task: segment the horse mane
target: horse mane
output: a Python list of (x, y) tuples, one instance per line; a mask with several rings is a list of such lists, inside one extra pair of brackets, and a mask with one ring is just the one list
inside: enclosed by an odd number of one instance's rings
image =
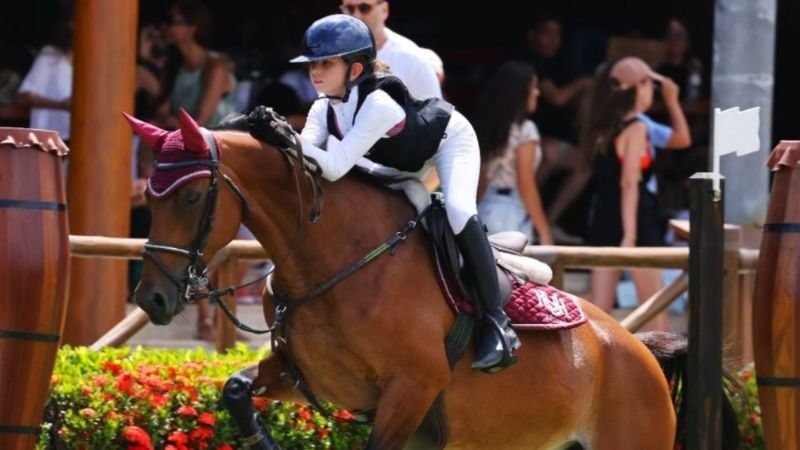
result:
[(250, 127), (247, 119), (247, 115), (240, 113), (230, 113), (224, 117), (216, 126), (208, 127), (209, 130), (216, 131), (235, 131), (250, 132)]

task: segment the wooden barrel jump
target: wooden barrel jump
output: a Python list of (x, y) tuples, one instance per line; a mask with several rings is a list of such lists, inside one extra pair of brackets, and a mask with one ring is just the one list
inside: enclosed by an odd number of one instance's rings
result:
[(62, 161), (68, 150), (56, 132), (18, 128), (0, 128), (0, 405), (0, 450), (29, 450), (34, 448), (48, 395), (49, 385), (64, 319), (69, 256), (67, 215), (62, 174)]
[(762, 240), (756, 274), (753, 313), (753, 337), (757, 379), (766, 442), (768, 450), (800, 450), (800, 169), (800, 141), (782, 141), (771, 153), (768, 165), (775, 173)]

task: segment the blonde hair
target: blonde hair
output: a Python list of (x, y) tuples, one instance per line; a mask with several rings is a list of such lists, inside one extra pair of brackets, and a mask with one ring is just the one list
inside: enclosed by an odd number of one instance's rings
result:
[(391, 69), (389, 65), (383, 61), (376, 59), (370, 64), (372, 72), (375, 76), (384, 76), (392, 74)]

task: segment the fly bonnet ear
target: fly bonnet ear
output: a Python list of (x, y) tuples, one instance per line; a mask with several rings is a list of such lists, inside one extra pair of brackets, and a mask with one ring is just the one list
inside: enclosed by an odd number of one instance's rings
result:
[(124, 112), (123, 115), (131, 127), (134, 133), (140, 136), (143, 141), (156, 152), (160, 151), (165, 139), (169, 132), (158, 127), (138, 119)]
[(209, 153), (210, 150), (208, 144), (203, 135), (199, 124), (182, 108), (179, 109), (179, 118), (180, 128), (183, 139), (185, 149), (191, 152), (204, 155)]

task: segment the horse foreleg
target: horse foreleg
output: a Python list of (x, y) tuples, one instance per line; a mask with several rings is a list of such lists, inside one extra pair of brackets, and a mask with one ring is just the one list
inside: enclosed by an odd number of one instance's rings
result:
[(261, 422), (253, 406), (251, 390), (253, 380), (258, 369), (254, 366), (238, 372), (229, 378), (223, 389), (223, 400), (226, 406), (244, 438), (244, 444), (253, 450), (279, 450), (280, 446), (272, 440), (267, 429)]
[(403, 449), (422, 422), (427, 412), (444, 385), (424, 384), (408, 379), (403, 380), (394, 380), (385, 386), (378, 401), (373, 430), (366, 447), (367, 450), (398, 450)]
[(232, 417), (237, 424), (242, 435), (246, 446), (253, 450), (280, 450), (281, 448), (270, 436), (268, 427), (261, 422), (252, 402), (253, 395), (263, 396), (268, 395), (272, 398), (289, 399), (293, 390), (280, 381), (284, 368), (282, 358), (273, 354), (261, 361), (258, 366), (251, 366), (236, 373), (228, 379), (223, 389), (223, 400)]

